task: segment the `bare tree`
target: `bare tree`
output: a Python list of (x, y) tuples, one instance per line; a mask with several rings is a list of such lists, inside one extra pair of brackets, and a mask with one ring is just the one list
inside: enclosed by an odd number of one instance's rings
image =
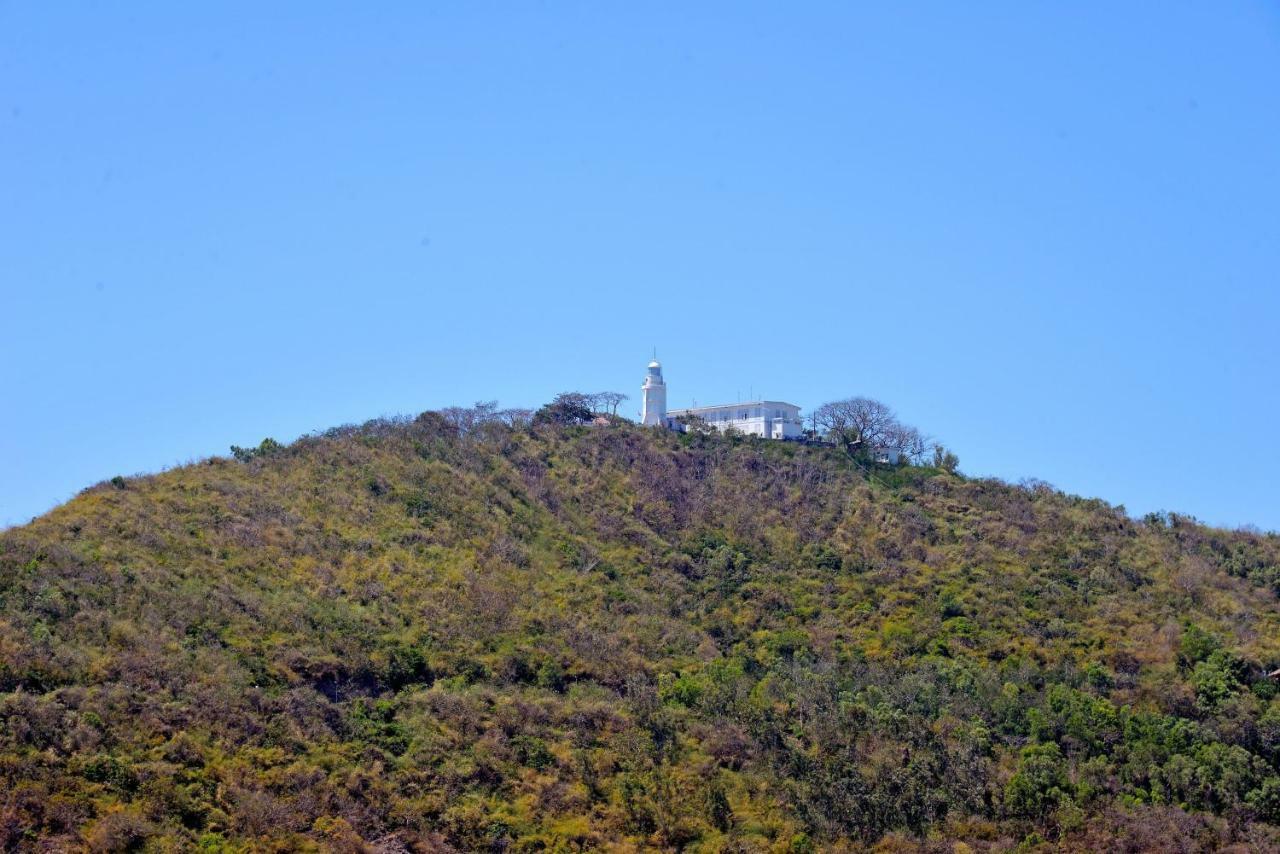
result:
[(840, 444), (853, 456), (887, 445), (889, 433), (898, 423), (890, 408), (881, 402), (867, 398), (857, 397), (823, 404), (815, 410), (813, 417), (819, 431)]
[(448, 426), (462, 436), (470, 435), (488, 425), (499, 424), (509, 427), (520, 427), (527, 426), (533, 416), (531, 410), (518, 408), (498, 409), (498, 401), (481, 401), (470, 407), (450, 407), (440, 410), (438, 414)]
[(618, 392), (605, 391), (592, 395), (595, 411), (606, 413), (616, 416), (618, 407), (623, 402), (629, 399), (628, 395)]
[(916, 428), (903, 424), (886, 404), (869, 398), (857, 397), (822, 404), (814, 413), (814, 421), (820, 432), (839, 444), (853, 457), (872, 461), (884, 454), (892, 453), (913, 460), (922, 458), (928, 447), (928, 441)]
[(499, 420), (506, 425), (513, 428), (520, 428), (527, 427), (531, 422), (534, 412), (531, 408), (509, 408), (502, 410), (497, 413)]
[(440, 416), (461, 435), (466, 435), (472, 432), (479, 426), (494, 418), (498, 411), (498, 401), (479, 401), (471, 407), (447, 407), (439, 411)]
[(924, 459), (928, 450), (932, 447), (928, 439), (915, 428), (905, 425), (899, 425), (898, 429), (891, 431), (887, 450), (893, 451), (912, 462), (919, 463)]

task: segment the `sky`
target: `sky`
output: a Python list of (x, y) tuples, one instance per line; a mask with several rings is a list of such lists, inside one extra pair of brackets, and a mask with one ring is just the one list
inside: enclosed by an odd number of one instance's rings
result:
[(107, 477), (161, 470), (273, 437), (282, 441), (339, 424), (489, 399), (532, 408), (564, 390), (623, 390), (632, 416), (653, 347), (663, 363), (672, 407), (768, 396), (809, 407), (852, 395), (874, 396), (956, 452), (967, 475), (1043, 479), (1061, 489), (1122, 504), (1132, 515), (1171, 509), (1223, 526), (1280, 526), (1280, 6), (1273, 2), (707, 3), (0, 3), (0, 525), (21, 524)]

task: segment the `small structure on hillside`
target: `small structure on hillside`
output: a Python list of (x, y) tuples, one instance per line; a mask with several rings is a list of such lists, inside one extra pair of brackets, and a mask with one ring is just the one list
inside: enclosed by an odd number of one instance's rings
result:
[(697, 419), (722, 432), (733, 429), (744, 434), (779, 440), (800, 439), (804, 435), (799, 406), (782, 401), (758, 400), (740, 403), (695, 407), (667, 411), (667, 389), (660, 364), (655, 358), (648, 366), (642, 389), (642, 406), (641, 423), (648, 426), (662, 426), (672, 430), (686, 431), (688, 422)]

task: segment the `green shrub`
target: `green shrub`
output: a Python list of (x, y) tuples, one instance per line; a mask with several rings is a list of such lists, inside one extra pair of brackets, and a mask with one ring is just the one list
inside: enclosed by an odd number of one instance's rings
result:
[(1061, 806), (1071, 802), (1073, 791), (1061, 751), (1056, 743), (1030, 745), (1022, 750), (1017, 770), (1006, 785), (1004, 797), (1005, 808), (1013, 815), (1032, 818), (1044, 818)]

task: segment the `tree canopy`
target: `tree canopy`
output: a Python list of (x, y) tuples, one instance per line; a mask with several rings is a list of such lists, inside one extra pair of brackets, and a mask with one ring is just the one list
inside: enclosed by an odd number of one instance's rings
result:
[(821, 432), (844, 448), (850, 455), (863, 460), (873, 461), (883, 454), (889, 453), (913, 461), (921, 461), (928, 449), (928, 442), (917, 429), (901, 422), (891, 408), (882, 402), (864, 397), (855, 397), (821, 404), (814, 412), (813, 418)]

